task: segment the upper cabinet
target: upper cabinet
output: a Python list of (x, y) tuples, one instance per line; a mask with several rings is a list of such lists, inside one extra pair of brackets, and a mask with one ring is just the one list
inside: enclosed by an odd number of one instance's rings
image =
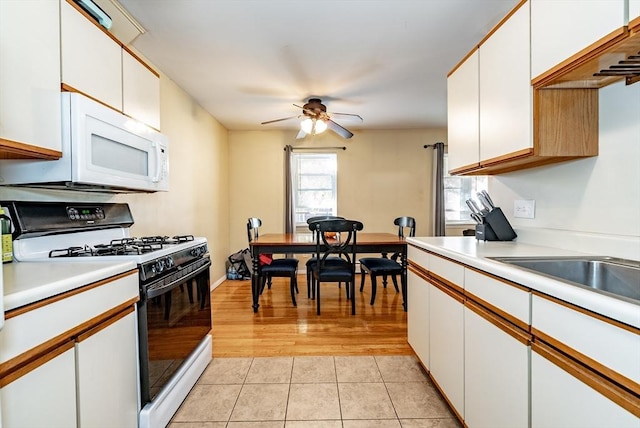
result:
[(160, 101), (160, 87), (158, 74), (127, 50), (123, 48), (122, 56), (123, 112), (127, 115), (139, 120), (156, 129), (160, 130), (160, 113), (159, 109)]
[(0, 143), (0, 159), (22, 158), (56, 159), (61, 157), (60, 59), (59, 32), (59, 5), (58, 1), (42, 0), (26, 1), (0, 1), (0, 57), (2, 62), (0, 74)]
[(633, 29), (636, 31), (640, 32), (640, 0), (629, 0), (629, 28)]
[(625, 0), (592, 0), (581, 2), (573, 0), (531, 0), (531, 74), (534, 78), (549, 70), (597, 41), (622, 28), (625, 24)]
[(81, 92), (117, 110), (122, 112), (122, 51), (121, 46), (81, 13), (75, 6), (66, 1), (61, 1), (61, 27), (62, 83), (67, 89)]
[[(598, 154), (597, 145), (598, 131), (598, 104), (597, 91), (588, 89), (564, 90), (553, 89), (535, 90), (531, 80), (531, 35), (533, 31), (531, 21), (531, 2), (521, 1), (480, 44), (477, 50), (478, 60), (478, 74), (475, 82), (467, 64), (476, 55), (475, 51), (448, 76), (449, 102), (449, 153), (454, 153), (450, 173), (467, 175), (482, 174), (499, 174)], [(474, 121), (465, 122), (461, 119), (467, 114), (468, 106), (458, 100), (462, 92), (468, 88), (467, 103), (474, 102), (476, 95), (474, 87), (477, 83), (479, 93), (477, 106), (479, 121), (477, 149), (471, 147), (464, 126), (474, 127)]]
[(524, 150), (528, 152), (532, 146), (531, 122), (532, 112), (532, 93), (530, 85), (530, 62), (529, 47), (530, 43), (529, 28), (529, 3), (525, 3), (519, 8), (487, 39), (480, 46), (479, 82), (480, 86), (480, 162), (491, 163), (507, 155)]
[(448, 132), (448, 159), (450, 169), (456, 169), (470, 165), (479, 166), (480, 157), (479, 110), (479, 52), (477, 48), (447, 77)]

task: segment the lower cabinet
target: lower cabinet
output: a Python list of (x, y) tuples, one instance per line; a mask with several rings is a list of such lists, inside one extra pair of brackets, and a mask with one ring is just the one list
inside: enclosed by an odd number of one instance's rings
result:
[(131, 310), (115, 317), (87, 333), (79, 337), (75, 345), (77, 365), (78, 417), (80, 427), (112, 426), (117, 427), (136, 427), (138, 414), (138, 381), (136, 345), (137, 341), (136, 332), (137, 327), (136, 314), (131, 307)]
[(445, 395), (451, 405), (461, 418), (465, 416), (464, 401), (465, 390), (464, 379), (464, 331), (463, 306), (461, 297), (438, 284), (432, 283), (429, 290), (429, 325), (430, 347), (430, 371), (434, 379)]
[(468, 427), (487, 427), (500, 428), (527, 427), (529, 415), (529, 372), (530, 338), (527, 334), (519, 331), (494, 315), (467, 300), (464, 311), (464, 384), (465, 392), (464, 396), (465, 422)]
[(565, 356), (554, 350), (546, 347), (538, 349), (534, 346), (531, 361), (531, 405), (532, 413), (531, 424), (533, 428), (579, 427), (583, 428), (588, 427), (598, 428), (602, 427), (633, 428), (640, 426), (640, 419), (568, 372), (567, 368), (577, 374), (581, 373), (589, 378), (597, 380), (597, 375), (590, 373), (578, 364), (574, 363)]
[(407, 290), (408, 295), (407, 299), (417, 306), (418, 310), (412, 311), (408, 311), (407, 318), (408, 342), (425, 368), (430, 369), (429, 350), (430, 337), (429, 336), (429, 283), (415, 273), (409, 270), (407, 274), (408, 279)]
[(75, 358), (73, 342), (67, 342), (67, 344), (44, 355), (30, 364), (25, 369), (33, 369), (15, 380), (13, 376), (7, 376), (0, 381), (0, 403), (2, 403), (2, 418), (0, 425), (6, 428), (15, 427), (31, 427), (70, 428), (76, 426), (76, 395), (75, 372)]

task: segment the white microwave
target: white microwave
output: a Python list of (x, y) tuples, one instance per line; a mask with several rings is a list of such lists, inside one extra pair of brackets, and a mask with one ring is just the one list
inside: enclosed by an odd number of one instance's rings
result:
[(54, 161), (32, 160), (0, 160), (0, 184), (106, 192), (152, 192), (169, 190), (169, 162), (168, 139), (161, 133), (139, 122), (78, 93), (62, 92), (62, 158)]

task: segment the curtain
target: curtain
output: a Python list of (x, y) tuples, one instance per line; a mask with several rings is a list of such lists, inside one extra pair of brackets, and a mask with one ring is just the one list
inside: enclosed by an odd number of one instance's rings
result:
[(445, 236), (445, 218), (444, 195), (444, 142), (438, 142), (434, 144), (434, 200), (434, 236)]
[(286, 145), (284, 149), (285, 151), (284, 171), (285, 183), (285, 216), (284, 220), (285, 228), (285, 233), (294, 233), (295, 227), (294, 196), (292, 186), (293, 188), (293, 181), (291, 164), (292, 152), (293, 149), (291, 145)]

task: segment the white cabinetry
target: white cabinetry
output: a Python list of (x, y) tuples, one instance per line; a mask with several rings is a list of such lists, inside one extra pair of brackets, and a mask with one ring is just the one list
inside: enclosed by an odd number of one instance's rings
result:
[[(75, 427), (77, 420), (81, 426), (106, 426), (137, 427), (138, 399), (138, 374), (137, 329), (135, 303), (138, 299), (137, 271), (132, 271), (24, 306), (6, 312), (5, 325), (0, 333), (0, 344), (2, 351), (0, 362), (0, 401), (3, 427), (46, 426)], [(31, 425), (24, 421), (35, 421)], [(43, 420), (47, 423), (36, 423)]]
[(80, 337), (76, 343), (77, 365), (77, 388), (80, 399), (78, 405), (80, 427), (102, 426), (107, 420), (109, 425), (120, 427), (136, 427), (138, 407), (138, 362), (136, 350), (137, 339), (136, 334), (137, 328), (136, 315), (132, 307), (128, 314), (111, 320), (99, 329), (95, 329)]
[(532, 148), (533, 143), (532, 132), (532, 92), (530, 72), (530, 23), (529, 2), (521, 7), (490, 36), (479, 48), (480, 126), (480, 161), (490, 161), (523, 150)]
[[(589, 378), (594, 378), (593, 374), (587, 373), (583, 367), (573, 363), (561, 354), (549, 348), (545, 353), (548, 358), (544, 357), (538, 353), (534, 347), (531, 363), (531, 404), (532, 410), (531, 427), (536, 428), (581, 427), (598, 427), (637, 428), (639, 424), (639, 418), (569, 373), (567, 367), (577, 373), (584, 373)], [(552, 362), (549, 358), (555, 359), (556, 363)]]
[(61, 59), (62, 83), (70, 89), (76, 90), (104, 103), (118, 111), (122, 111), (122, 50), (120, 45), (94, 24), (67, 1), (61, 0)]
[(592, 0), (586, 1), (564, 0), (531, 0), (531, 76), (534, 78), (547, 71), (624, 25), (624, 0)]
[(479, 125), (479, 52), (476, 48), (447, 78), (447, 103), (448, 115), (447, 119), (448, 139), (448, 164), (450, 169), (458, 169), (470, 165), (478, 165), (480, 160), (479, 146), (480, 142)]
[(636, 26), (640, 25), (640, 0), (629, 0), (629, 22), (630, 26)]
[(528, 426), (529, 410), (529, 359), (530, 349), (528, 345), (529, 338), (523, 333), (518, 332), (505, 321), (474, 304), (466, 302), (464, 312), (464, 356), (465, 422), (468, 427), (524, 427)]
[(0, 382), (0, 402), (2, 406), (2, 418), (0, 425), (6, 428), (15, 427), (36, 427), (71, 428), (76, 426), (75, 356), (72, 342), (67, 342), (66, 346), (62, 347), (43, 356), (32, 363), (36, 368), (15, 380), (9, 375)]
[(127, 50), (123, 49), (122, 54), (123, 113), (136, 119), (156, 129), (160, 130), (160, 92), (159, 77), (144, 64), (131, 54)]
[(428, 370), (430, 369), (429, 350), (429, 343), (430, 339), (429, 332), (429, 290), (430, 286), (428, 282), (417, 274), (409, 270), (408, 275), (408, 283), (407, 287), (408, 293), (407, 301), (415, 305), (418, 309), (414, 311), (408, 311), (407, 318), (408, 342), (422, 363)]
[(60, 58), (59, 32), (59, 1), (42, 0), (16, 1), (0, 1), (0, 115), (0, 152), (7, 151), (17, 157), (59, 158), (61, 154)]

